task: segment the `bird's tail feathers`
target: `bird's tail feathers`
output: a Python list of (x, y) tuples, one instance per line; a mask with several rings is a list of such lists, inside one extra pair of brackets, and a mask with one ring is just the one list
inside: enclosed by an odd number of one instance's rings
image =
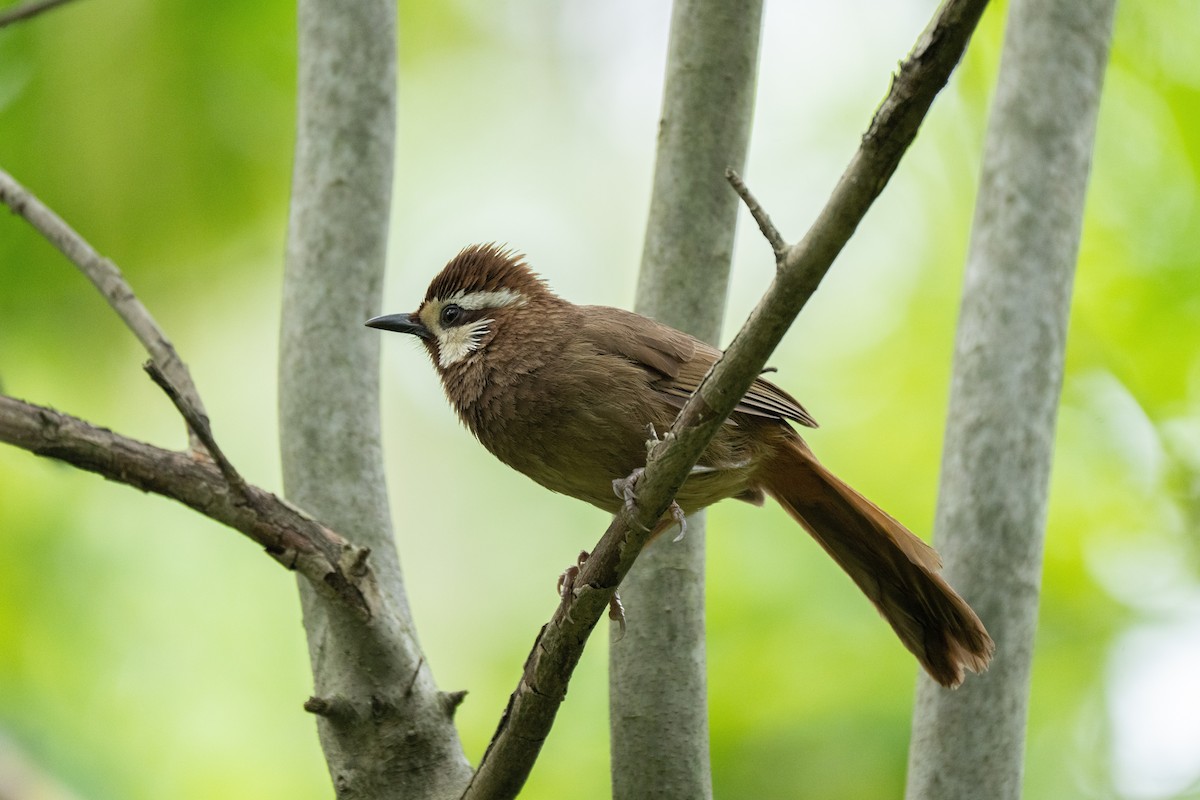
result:
[(978, 673), (986, 670), (995, 645), (976, 614), (939, 574), (941, 563), (935, 550), (822, 466), (799, 439), (783, 441), (763, 473), (764, 488), (806, 529), (859, 586), (930, 675), (942, 685), (953, 688), (962, 683), (965, 669)]

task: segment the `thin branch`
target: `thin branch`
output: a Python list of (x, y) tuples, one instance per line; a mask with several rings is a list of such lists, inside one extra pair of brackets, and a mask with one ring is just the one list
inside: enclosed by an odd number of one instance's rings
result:
[(368, 619), (373, 613), (376, 592), (372, 574), (361, 574), (360, 549), (280, 498), (256, 486), (245, 484), (243, 496), (231, 491), (225, 476), (213, 464), (190, 457), (187, 453), (165, 450), (95, 426), (75, 417), (0, 394), (0, 441), (101, 475), (110, 480), (174, 499), (213, 519), (239, 531), (263, 547), (275, 560), (305, 576), (318, 590)]
[(40, 0), (11, 8), (0, 14), (0, 29), (14, 23), (28, 19), (58, 7), (73, 0)]
[[(216, 443), (194, 382), (171, 342), (133, 292), (115, 264), (100, 255), (59, 216), (4, 171), (0, 169), (0, 200), (35, 228), (87, 276), (152, 356), (146, 370), (173, 402), (189, 426), (190, 455), (165, 450), (110, 432), (56, 411), (0, 396), (0, 440), (64, 461), (114, 480), (170, 497), (240, 531), (263, 546), (276, 560), (308, 577), (318, 590), (336, 597), (367, 617), (371, 615), (374, 577), (365, 561), (370, 549), (355, 547), (296, 507), (244, 480)], [(222, 486), (212, 486), (213, 467), (192, 457), (203, 448), (214, 459)]]
[(0, 201), (22, 217), (76, 266), (96, 287), (145, 348), (153, 362), (177, 389), (180, 395), (203, 415), (204, 407), (188, 369), (178, 355), (173, 345), (147, 309), (136, 296), (118, 268), (112, 261), (102, 256), (78, 233), (53, 211), (5, 171), (0, 168)]
[(144, 363), (143, 367), (150, 377), (164, 392), (176, 407), (192, 432), (201, 442), (230, 486), (239, 496), (248, 501), (251, 497), (247, 483), (226, 456), (215, 440), (208, 417), (187, 401), (153, 361)]
[(711, 438), (763, 368), (766, 361), (894, 171), (931, 104), (955, 68), (986, 5), (986, 0), (947, 0), (902, 66), (853, 158), (816, 222), (802, 241), (789, 248), (778, 276), (733, 342), (680, 413), (671, 430), (651, 452), (645, 471), (637, 474), (637, 503), (620, 510), (580, 571), (573, 599), (559, 606), (551, 620), (541, 629), (528, 658), (522, 675), (464, 798), (503, 798), (517, 795), (547, 737), (587, 638), (654, 528)]
[(771, 246), (776, 258), (777, 265), (781, 267), (788, 249), (788, 244), (774, 224), (765, 210), (759, 203), (737, 172), (731, 168), (726, 168), (725, 175), (726, 179), (743, 201), (766, 239)]

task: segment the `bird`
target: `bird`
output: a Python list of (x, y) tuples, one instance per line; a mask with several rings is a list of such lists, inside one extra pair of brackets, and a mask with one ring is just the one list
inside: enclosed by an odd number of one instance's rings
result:
[[(630, 311), (599, 305), (578, 305), (556, 295), (517, 252), (494, 243), (466, 246), (434, 277), (416, 311), (373, 317), (366, 326), (416, 336), (431, 358), (449, 402), (470, 432), (499, 460), (551, 490), (615, 514), (625, 501), (614, 492), (614, 483), (646, 464), (648, 430), (665, 431), (721, 353), (718, 349), (676, 329)], [(984, 672), (995, 646), (977, 614), (940, 575), (941, 561), (934, 549), (820, 463), (793, 426), (816, 428), (816, 421), (789, 393), (759, 376), (725, 421), (677, 493), (676, 503), (688, 515), (729, 497), (760, 506), (769, 495), (822, 546), (874, 605), (928, 674), (944, 687), (959, 687), (966, 671)]]

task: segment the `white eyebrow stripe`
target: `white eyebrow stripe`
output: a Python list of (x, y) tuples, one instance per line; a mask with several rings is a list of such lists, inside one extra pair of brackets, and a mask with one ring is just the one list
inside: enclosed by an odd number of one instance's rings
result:
[(454, 303), (467, 310), (495, 309), (504, 307), (525, 305), (526, 299), (521, 293), (508, 289), (491, 291), (478, 291), (467, 294), (465, 290), (460, 290), (442, 302), (445, 304)]

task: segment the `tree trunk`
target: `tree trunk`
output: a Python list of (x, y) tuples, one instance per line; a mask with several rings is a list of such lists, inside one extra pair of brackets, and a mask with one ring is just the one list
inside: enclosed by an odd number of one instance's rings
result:
[(342, 3), (331, 0), (300, 0), (298, 126), (285, 272), (280, 368), (280, 399), (283, 475), (288, 497), (370, 551), (378, 586), (374, 614), (366, 621), (299, 582), (316, 694), (305, 707), (317, 715), (319, 732), (337, 795), (344, 798), (456, 798), (471, 774), (452, 723), (454, 702), (437, 691), (417, 643), (391, 532), (381, 456), (378, 396), (379, 338), (363, 328), (363, 321), (378, 312), (387, 238), (395, 129), (395, 4), (384, 0)]
[[(736, 221), (737, 197), (723, 178), (726, 167), (743, 168), (752, 118), (762, 3), (727, 0), (677, 0), (673, 11), (655, 177), (635, 310), (716, 344), (720, 332)], [(704, 602), (704, 512), (690, 516), (685, 539), (674, 543), (670, 532), (645, 550), (620, 588), (629, 625), (625, 636), (610, 646), (610, 710), (613, 798), (704, 798), (712, 796), (707, 715)]]
[(1096, 119), (1115, 0), (1014, 0), (1010, 9), (998, 85), (984, 150), (983, 169), (963, 292), (935, 531), (949, 580), (978, 611), (998, 645), (989, 673), (950, 693), (923, 676), (919, 679), (907, 788), (908, 800), (1020, 797), (1030, 668), (1037, 612), (1048, 485), (1074, 267), (1077, 256)]

